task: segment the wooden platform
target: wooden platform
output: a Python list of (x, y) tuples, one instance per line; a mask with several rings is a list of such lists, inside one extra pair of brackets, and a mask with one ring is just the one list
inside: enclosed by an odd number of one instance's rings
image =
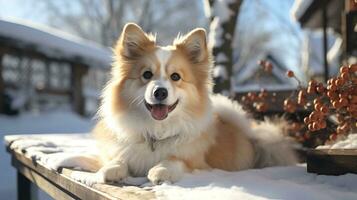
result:
[[(36, 185), (55, 199), (63, 200), (68, 199), (82, 199), (89, 200), (94, 199), (98, 200), (129, 199), (139, 200), (144, 199), (155, 199), (155, 195), (153, 191), (134, 186), (120, 185), (96, 184), (90, 187), (76, 181), (70, 178), (70, 174), (74, 171), (70, 169), (63, 169), (61, 173), (51, 170), (40, 164), (34, 161), (23, 152), (9, 148), (12, 141), (10, 141), (16, 137), (9, 137), (5, 139), (7, 150), (11, 155), (12, 160), (12, 164), (17, 170), (18, 199), (24, 200), (31, 199), (31, 185)], [(88, 172), (80, 172), (84, 174)]]
[(353, 173), (357, 174), (357, 149), (317, 149), (308, 151), (307, 156), (307, 171), (311, 173), (315, 173), (323, 175), (340, 175), (348, 173)]

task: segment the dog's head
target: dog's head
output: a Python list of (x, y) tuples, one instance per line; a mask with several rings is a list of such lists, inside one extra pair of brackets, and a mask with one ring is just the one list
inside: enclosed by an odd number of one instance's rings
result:
[(195, 29), (183, 36), (176, 38), (172, 45), (163, 47), (156, 45), (155, 36), (146, 33), (136, 24), (130, 23), (125, 26), (114, 50), (115, 61), (113, 65), (112, 74), (112, 78), (107, 87), (104, 94), (104, 103), (112, 113), (120, 113), (126, 115), (130, 113), (137, 119), (143, 118), (150, 119), (156, 122), (164, 122), (176, 116), (177, 118), (183, 115), (195, 117), (201, 117), (207, 108), (208, 96), (211, 86), (211, 78), (210, 74), (211, 62), (211, 56), (206, 44), (206, 34), (204, 29)]

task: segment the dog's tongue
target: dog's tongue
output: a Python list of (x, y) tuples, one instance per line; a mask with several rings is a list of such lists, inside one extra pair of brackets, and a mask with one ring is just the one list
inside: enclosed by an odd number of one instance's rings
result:
[(169, 110), (168, 106), (164, 105), (153, 105), (151, 109), (151, 114), (153, 118), (157, 120), (161, 120), (165, 119), (168, 115)]

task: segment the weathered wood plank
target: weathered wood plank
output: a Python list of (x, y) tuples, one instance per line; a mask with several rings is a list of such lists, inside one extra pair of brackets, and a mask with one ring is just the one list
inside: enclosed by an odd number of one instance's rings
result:
[(35, 184), (37, 185), (55, 199), (76, 199), (96, 199), (101, 200), (124, 199), (155, 199), (155, 195), (153, 191), (149, 191), (138, 187), (130, 186), (124, 186), (120, 187), (115, 185), (101, 184), (96, 184), (92, 187), (83, 184), (75, 181), (69, 177), (72, 170), (69, 169), (65, 169), (66, 173), (62, 174), (50, 170), (26, 157), (22, 152), (12, 150), (8, 148), (8, 150), (12, 156), (13, 166)]
[(307, 172), (314, 173), (326, 175), (340, 175), (348, 173), (353, 173), (357, 174), (357, 149), (321, 149), (317, 150), (312, 150), (308, 151), (307, 156)]
[[(27, 180), (27, 184), (30, 184), (30, 181), (48, 194), (53, 198), (59, 200), (63, 200), (76, 199), (75, 197), (65, 191), (61, 190), (57, 185), (53, 183), (34, 171), (29, 168), (26, 167), (16, 160), (15, 161), (14, 159), (13, 164), (16, 168), (17, 169), (19, 174), (21, 174), (23, 178), (21, 178)], [(23, 186), (18, 188), (18, 199), (24, 200), (28, 199), (29, 200), (31, 195), (30, 188), (30, 187), (26, 188)]]
[[(151, 199), (155, 199), (155, 196), (153, 192), (148, 190), (145, 190), (136, 186), (132, 186), (120, 184), (121, 183), (118, 183), (114, 184), (96, 184), (92, 186), (94, 189), (105, 192), (118, 199), (123, 199), (140, 200)], [(71, 169), (65, 168), (63, 168), (61, 174), (67, 177), (70, 177), (72, 172), (80, 173), (84, 176), (92, 173), (89, 172), (79, 171)]]
[[(94, 199), (103, 200), (114, 199), (109, 195), (99, 191), (95, 191), (94, 189), (87, 186), (83, 184), (76, 182), (73, 180), (56, 172), (49, 170), (43, 166), (39, 164), (34, 162), (29, 158), (25, 157), (21, 152), (15, 151), (10, 150), (14, 160), (18, 161), (18, 162), (22, 163), (23, 167), (34, 171), (42, 176), (58, 187), (69, 193), (82, 199)], [(19, 170), (22, 170), (17, 168), (15, 164), (14, 166)]]

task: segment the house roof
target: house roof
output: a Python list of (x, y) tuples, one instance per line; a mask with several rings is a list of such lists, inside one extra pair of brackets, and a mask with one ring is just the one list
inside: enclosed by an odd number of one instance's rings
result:
[(322, 18), (322, 10), (324, 6), (326, 6), (327, 16), (327, 26), (332, 28), (337, 32), (341, 33), (341, 16), (344, 9), (344, 5), (345, 1), (341, 0), (295, 0), (293, 7), (292, 5), (291, 14), (292, 18), (300, 22), (301, 26), (305, 28), (309, 28), (314, 29), (323, 27)]
[(111, 56), (112, 54), (111, 50), (96, 43), (62, 32), (62, 31), (45, 26), (28, 22), (27, 21), (10, 19), (0, 19), (0, 38), (2, 39), (0, 43), (10, 43), (13, 45), (17, 45), (18, 48), (30, 48), (35, 51), (38, 51), (50, 57), (61, 58), (75, 62), (84, 63), (92, 67), (109, 67), (112, 60)]
[[(257, 56), (257, 58), (252, 60), (245, 65), (237, 71), (234, 80), (234, 90), (240, 91), (258, 90), (262, 87), (269, 89), (290, 89), (295, 87), (293, 81), (285, 76), (287, 68), (283, 65), (281, 63), (274, 55), (268, 53), (266, 54), (261, 54)], [(270, 61), (273, 65), (273, 69), (271, 74), (261, 73), (261, 67), (258, 63), (259, 60), (266, 60)], [(261, 74), (259, 79), (261, 82), (259, 82), (256, 78), (257, 74)]]

